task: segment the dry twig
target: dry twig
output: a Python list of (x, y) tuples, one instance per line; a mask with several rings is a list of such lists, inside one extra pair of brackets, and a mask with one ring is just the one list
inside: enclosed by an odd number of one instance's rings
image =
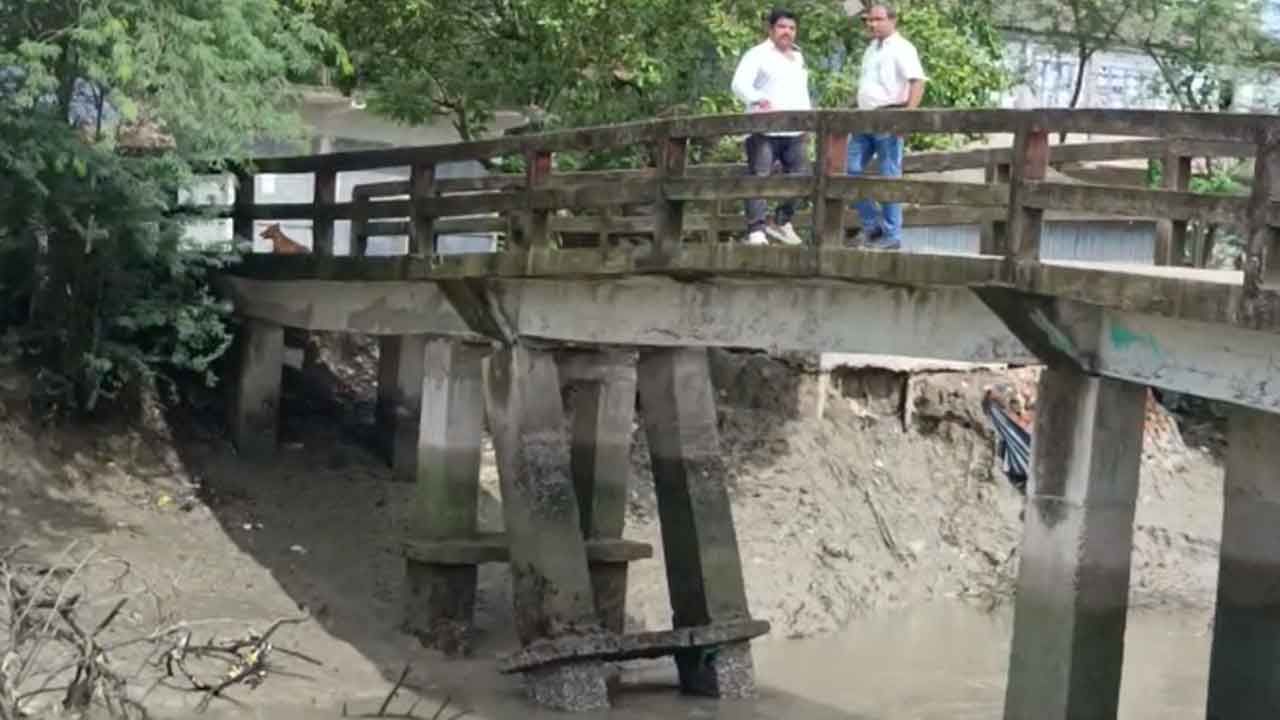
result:
[[(242, 621), (177, 622), (131, 638), (112, 631), (131, 601), (146, 593), (156, 601), (156, 616), (163, 616), (160, 597), (147, 589), (101, 598), (87, 575), (89, 566), (102, 563), (95, 551), (86, 552), (77, 562), (71, 560), (76, 547), (73, 543), (53, 564), (18, 563), (22, 546), (0, 551), (0, 630), (8, 630), (0, 639), (0, 720), (21, 720), (39, 709), (34, 703), (44, 696), (62, 694), (61, 706), (66, 712), (85, 713), (96, 703), (104, 709), (108, 717), (130, 720), (149, 717), (141, 701), (168, 679), (172, 689), (203, 694), (196, 708), (202, 711), (217, 697), (235, 703), (225, 693), (239, 684), (255, 688), (269, 676), (274, 648), (272, 638), (280, 628), (305, 621), (307, 617), (278, 619), (262, 634), (251, 632), (239, 640), (192, 645), (191, 630), (199, 625)], [(123, 649), (149, 644), (152, 648), (131, 677), (121, 672), (112, 658)], [(98, 583), (120, 592), (133, 568), (121, 561), (122, 573)], [(298, 651), (278, 649), (283, 654), (315, 664), (321, 663)], [(139, 696), (131, 696), (132, 687), (141, 684), (151, 686)], [(94, 608), (107, 610), (96, 621), (85, 615)], [(211, 663), (219, 669), (214, 672), (203, 666)], [(143, 678), (148, 671), (161, 677)]]

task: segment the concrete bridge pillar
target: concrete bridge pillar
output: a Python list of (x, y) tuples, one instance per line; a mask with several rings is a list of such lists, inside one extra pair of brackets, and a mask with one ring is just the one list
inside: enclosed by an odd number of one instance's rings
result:
[[(651, 455), (674, 626), (678, 629), (748, 620), (749, 614), (738, 547), (726, 484), (727, 474), (719, 444), (716, 406), (706, 348), (646, 349), (640, 355), (638, 378), (641, 409)], [(687, 693), (733, 698), (754, 695), (754, 670), (749, 644), (745, 641), (724, 644), (713, 649), (695, 648), (674, 653), (682, 688)]]
[(1231, 416), (1224, 490), (1224, 512), (1217, 600), (1211, 656), (1207, 714), (1209, 720), (1238, 720), (1280, 717), (1280, 441), (1280, 415), (1238, 407)]
[[(571, 458), (556, 362), (552, 353), (510, 345), (489, 358), (485, 392), (500, 477), (504, 518), (509, 544), (516, 629), (522, 645), (527, 647), (538, 641), (599, 634), (601, 628), (597, 617), (580, 510), (571, 473)], [(608, 707), (605, 665), (597, 660), (545, 666), (525, 672), (526, 687), (536, 703), (560, 709), (577, 711)]]
[(380, 337), (378, 385), (376, 411), (379, 441), (392, 467), (393, 479), (404, 482), (414, 482), (416, 478), (424, 361), (428, 340), (427, 335), (394, 335)]
[(252, 318), (242, 318), (235, 347), (236, 379), (231, 385), (232, 396), (228, 405), (230, 413), (229, 421), (233, 443), (241, 457), (263, 459), (272, 457), (277, 447), (284, 348), (284, 327)]
[[(477, 530), (480, 462), (484, 406), (482, 364), (488, 348), (435, 338), (420, 345), (423, 355), (416, 365), (420, 370), (420, 420), (415, 438), (417, 479), (409, 530), (411, 540), (449, 540), (474, 537)], [(475, 604), (477, 564), (432, 563), (421, 557), (406, 556), (405, 627), (427, 645), (452, 653), (466, 652)]]
[[(572, 352), (560, 356), (560, 382), (567, 388), (572, 411), (571, 470), (579, 506), (580, 526), (590, 539), (621, 539), (623, 535), (631, 469), (630, 453), (636, 401), (636, 358), (633, 352)], [(619, 634), (625, 631), (628, 562), (603, 563), (593, 562), (590, 569), (598, 616), (606, 629)]]
[(1005, 720), (1057, 720), (1117, 717), (1129, 584), (1134, 512), (1137, 494), (1147, 393), (1143, 386), (1086, 375), (1072, 368), (1049, 366), (1040, 381), (1033, 440), (1032, 461), (1016, 597), (1015, 621), (1005, 706)]

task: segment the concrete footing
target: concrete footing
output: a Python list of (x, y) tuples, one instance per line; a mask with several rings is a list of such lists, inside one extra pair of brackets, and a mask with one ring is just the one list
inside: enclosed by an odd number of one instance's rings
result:
[(1004, 717), (1008, 720), (1056, 720), (1117, 717), (1127, 609), (1134, 515), (1142, 447), (1146, 392), (1142, 386), (1088, 376), (1072, 369), (1052, 366), (1044, 371), (1040, 383), (1016, 600), (1015, 619)]
[[(706, 349), (657, 349), (641, 351), (638, 369), (640, 403), (652, 461), (674, 626), (678, 628), (741, 620), (749, 617), (741, 564), (726, 483), (727, 475), (719, 445), (715, 399)], [(755, 686), (749, 648), (745, 643), (678, 657), (681, 687), (686, 693), (741, 697)]]
[(536, 704), (561, 711), (576, 712), (604, 709), (609, 708), (608, 688), (609, 680), (614, 671), (603, 662), (576, 662), (568, 664), (536, 669), (525, 672), (523, 678), (527, 694)]
[(1224, 511), (1217, 599), (1211, 656), (1207, 713), (1208, 720), (1238, 720), (1280, 717), (1280, 415), (1236, 407), (1231, 417), (1224, 487)]
[(238, 453), (243, 457), (255, 459), (266, 459), (271, 457), (277, 449), (284, 346), (284, 327), (255, 319), (243, 318), (234, 349), (237, 366), (237, 379), (232, 385), (232, 396), (228, 405), (232, 439)]
[(378, 435), (384, 452), (393, 469), (392, 479), (403, 482), (415, 482), (423, 381), (424, 354), (428, 340), (426, 335), (394, 335), (380, 337), (379, 366), (376, 412)]
[[(419, 431), (415, 438), (417, 480), (409, 530), (410, 538), (445, 539), (474, 536), (477, 530), (479, 481), (484, 404), (482, 366), (487, 348), (434, 339), (422, 345)], [(433, 564), (406, 557), (405, 627), (425, 644), (452, 654), (467, 654), (474, 608), (477, 576), (477, 565)]]

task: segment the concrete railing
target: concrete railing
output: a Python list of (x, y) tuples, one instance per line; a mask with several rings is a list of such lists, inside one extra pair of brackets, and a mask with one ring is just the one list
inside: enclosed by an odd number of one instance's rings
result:
[[(1041, 234), (1046, 212), (1159, 219), (1155, 264), (1177, 264), (1183, 256), (1188, 221), (1200, 220), (1238, 225), (1248, 238), (1244, 265), (1246, 291), (1280, 285), (1280, 262), (1271, 250), (1280, 234), (1280, 204), (1273, 200), (1280, 188), (1280, 116), (1104, 110), (844, 110), (677, 118), (453, 144), (257, 159), (237, 171), (240, 191), (231, 212), (237, 236), (251, 237), (254, 220), (312, 220), (314, 253), (332, 256), (334, 221), (352, 221), (352, 254), (361, 254), (370, 235), (409, 234), (411, 255), (432, 255), (436, 235), (443, 232), (492, 231), (508, 233), (507, 249), (566, 246), (570, 234), (605, 237), (618, 233), (652, 235), (655, 252), (665, 254), (694, 234), (713, 239), (726, 227), (721, 204), (748, 198), (808, 197), (813, 208), (797, 220), (812, 223), (814, 244), (842, 248), (855, 218), (846, 208), (859, 197), (913, 205), (912, 222), (919, 224), (980, 223), (984, 228), (980, 252), (1034, 263), (1040, 259)], [(984, 167), (984, 183), (845, 175), (845, 158), (849, 133), (866, 131), (909, 133), (1013, 133), (1014, 147), (912, 155), (906, 163), (907, 174)], [(779, 130), (803, 131), (816, 138), (816, 162), (809, 176), (750, 177), (737, 165), (690, 165), (690, 141)], [(1163, 190), (1047, 181), (1049, 164), (1152, 157), (1164, 159)], [(1256, 169), (1251, 196), (1204, 195), (1187, 192), (1192, 156), (1254, 157)], [(649, 167), (620, 171), (555, 173), (555, 154), (630, 148), (648, 146)], [(312, 203), (256, 204), (252, 192), (254, 173), (314, 173), (316, 192)], [(437, 164), (511, 157), (524, 158), (525, 174), (436, 180)], [(356, 186), (351, 203), (334, 201), (337, 173), (409, 166), (410, 180)], [(1061, 131), (1153, 139), (1050, 147), (1049, 133)]]

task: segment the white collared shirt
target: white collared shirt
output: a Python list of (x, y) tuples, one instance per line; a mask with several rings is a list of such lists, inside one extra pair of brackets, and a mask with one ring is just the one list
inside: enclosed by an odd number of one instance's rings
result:
[[(790, 57), (778, 50), (772, 40), (767, 39), (746, 52), (739, 62), (732, 81), (731, 88), (736, 97), (747, 106), (747, 112), (755, 111), (752, 105), (763, 100), (769, 100), (771, 111), (800, 111), (812, 109), (808, 85), (808, 73), (803, 56), (797, 47), (793, 49)], [(781, 135), (797, 135), (801, 133), (770, 133)]]
[(861, 109), (872, 109), (890, 105), (906, 103), (909, 97), (909, 81), (914, 80), (927, 80), (915, 46), (896, 32), (881, 41), (872, 39), (863, 54), (857, 97), (857, 106)]

